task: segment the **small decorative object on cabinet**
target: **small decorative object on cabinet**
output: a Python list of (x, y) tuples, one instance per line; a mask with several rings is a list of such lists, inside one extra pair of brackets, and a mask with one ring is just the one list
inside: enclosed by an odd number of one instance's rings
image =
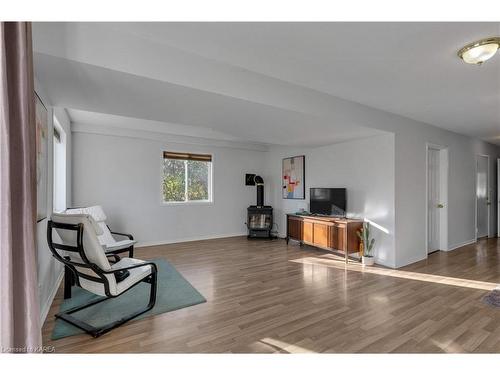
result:
[(362, 265), (372, 266), (374, 263), (374, 258), (372, 252), (375, 241), (375, 239), (370, 237), (370, 222), (364, 222), (363, 227), (357, 234), (361, 241), (360, 248), (360, 253), (362, 252)]

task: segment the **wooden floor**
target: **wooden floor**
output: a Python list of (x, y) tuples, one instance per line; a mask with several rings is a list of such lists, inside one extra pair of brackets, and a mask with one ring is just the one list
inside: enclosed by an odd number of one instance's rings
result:
[(242, 237), (228, 238), (138, 249), (137, 257), (144, 259), (163, 257), (172, 263), (207, 299), (206, 303), (129, 323), (97, 339), (84, 334), (53, 341), (49, 338), (54, 323), (53, 315), (58, 309), (62, 296), (59, 290), (43, 329), (44, 345), (54, 345), (56, 353), (67, 352), (83, 353), (92, 352), (164, 352), (212, 353), (225, 352), (293, 353), (304, 352), (500, 352), (500, 310), (482, 304), (481, 298), (500, 282), (500, 242), (493, 238), (447, 253), (439, 252), (430, 255), (428, 259), (398, 270), (363, 267), (357, 264), (344, 265), (341, 257), (295, 244), (286, 245), (284, 240), (264, 241), (250, 241)]

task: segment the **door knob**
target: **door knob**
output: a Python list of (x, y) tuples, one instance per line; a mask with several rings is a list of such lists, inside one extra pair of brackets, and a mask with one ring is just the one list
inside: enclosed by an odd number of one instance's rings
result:
[(437, 203), (437, 208), (444, 208), (444, 204), (440, 204), (442, 203), (438, 204)]

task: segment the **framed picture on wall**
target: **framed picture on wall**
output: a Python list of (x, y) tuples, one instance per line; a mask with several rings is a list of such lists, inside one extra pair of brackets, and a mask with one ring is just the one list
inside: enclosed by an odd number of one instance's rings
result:
[(48, 111), (37, 94), (35, 92), (36, 133), (36, 167), (37, 189), (37, 222), (42, 220), (47, 217), (47, 208), (48, 162)]
[(297, 156), (282, 159), (282, 197), (285, 199), (305, 199), (305, 155)]

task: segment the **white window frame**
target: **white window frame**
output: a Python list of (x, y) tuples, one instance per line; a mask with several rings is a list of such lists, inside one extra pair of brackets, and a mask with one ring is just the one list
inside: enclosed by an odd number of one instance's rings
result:
[[(209, 200), (199, 200), (171, 201), (164, 201), (162, 184), (163, 186), (163, 165), (164, 159), (162, 150), (162, 155), (160, 167), (160, 201), (162, 206), (168, 206), (201, 205), (213, 205), (214, 201), (213, 186), (214, 160), (215, 159), (213, 154), (207, 153), (211, 156), (212, 160), (210, 163), (208, 174), (208, 192)], [(185, 174), (185, 178), (186, 180), (185, 185), (187, 190), (187, 180), (188, 178), (186, 169)], [(185, 168), (187, 168), (187, 163), (185, 163)]]
[[(53, 133), (52, 146), (52, 163), (53, 167), (52, 182), (52, 208), (54, 212), (63, 212), (67, 207), (67, 161), (67, 137), (66, 133), (56, 117), (53, 115), (53, 123), (54, 133), (56, 130), (59, 134), (60, 138), (59, 144), (56, 143), (54, 134)], [(57, 147), (60, 152), (55, 152)], [(62, 205), (57, 204), (60, 200)], [(62, 171), (62, 175), (58, 174)], [(63, 196), (58, 196), (60, 194)]]

